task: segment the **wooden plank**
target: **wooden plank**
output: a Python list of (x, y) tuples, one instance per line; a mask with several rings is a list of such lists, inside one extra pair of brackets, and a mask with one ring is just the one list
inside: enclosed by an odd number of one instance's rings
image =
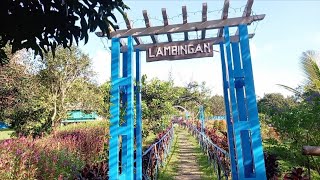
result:
[[(220, 44), (218, 43), (224, 42), (224, 38), (222, 37), (217, 37), (213, 38), (209, 38), (203, 39), (209, 42), (212, 42), (213, 45)], [(153, 46), (155, 45), (153, 44), (139, 44), (141, 45), (136, 45), (134, 46), (134, 50), (139, 49), (141, 51), (146, 51), (148, 47)], [(239, 42), (239, 36), (230, 36), (230, 41), (233, 42)], [(126, 52), (127, 50), (127, 46), (123, 46), (122, 48), (121, 46), (121, 52)], [(164, 46), (169, 43), (167, 42), (161, 42), (156, 45), (163, 46)], [(190, 40), (187, 42), (193, 42), (193, 43), (198, 41), (200, 40)], [(249, 34), (249, 38), (251, 38), (255, 35), (253, 34)], [(175, 41), (176, 43), (185, 42), (184, 40), (182, 41)]]
[(320, 146), (303, 146), (302, 150), (302, 154), (305, 155), (320, 156)]
[[(143, 15), (145, 22), (146, 27), (149, 28), (151, 27), (150, 20), (149, 22), (149, 17), (147, 13), (147, 10), (143, 10)], [(156, 35), (150, 34), (152, 40), (154, 44), (158, 43), (158, 39)]]
[[(243, 12), (242, 18), (243, 17), (249, 17), (251, 15), (252, 9), (253, 4), (254, 0), (247, 0), (246, 6)], [(238, 28), (235, 34), (236, 35), (240, 34), (239, 33), (239, 29)]]
[[(224, 2), (223, 11), (221, 17), (221, 19), (226, 19), (228, 18), (229, 8), (230, 2), (229, 0), (225, 0)], [(218, 31), (217, 37), (218, 35), (218, 37), (222, 37), (223, 31), (223, 30), (221, 27)]]
[[(196, 22), (184, 24), (179, 24), (163, 26), (157, 26), (146, 28), (138, 28), (127, 30), (118, 30), (114, 32), (111, 32), (111, 38), (116, 37), (122, 37), (122, 38), (130, 36), (137, 36), (135, 37), (143, 36), (147, 36), (157, 34), (178, 33), (188, 31), (188, 32), (197, 30), (212, 29), (216, 29), (221, 28), (225, 26), (232, 27), (238, 26), (240, 24), (250, 24), (255, 21), (262, 20), (263, 20), (265, 16), (263, 13), (262, 15), (258, 15), (246, 17), (242, 17), (230, 18), (223, 20), (212, 20), (204, 22)], [(102, 34), (100, 33), (96, 33), (98, 36)]]
[[(125, 17), (124, 18), (126, 25), (127, 29), (132, 29), (132, 25), (127, 14), (128, 13), (125, 13)], [(142, 44), (141, 38), (137, 37), (133, 37), (137, 45), (138, 43), (138, 45), (141, 44)]]
[(212, 57), (213, 55), (213, 45), (211, 40), (198, 40), (196, 41), (187, 41), (173, 42), (162, 44), (163, 45), (156, 44), (149, 46), (146, 52), (146, 60), (147, 62), (151, 62), (165, 60), (181, 60), (195, 58), (208, 57)]
[[(164, 26), (167, 26), (168, 24), (168, 19), (166, 11), (166, 8), (162, 8), (162, 14), (164, 22)], [(169, 42), (172, 42), (172, 39), (171, 34), (167, 33), (167, 37)]]
[[(202, 6), (202, 22), (208, 21), (207, 20), (207, 3), (203, 3)], [(201, 39), (205, 39), (206, 34), (206, 30), (204, 30), (206, 29), (202, 30), (201, 35)]]
[[(187, 24), (187, 11), (186, 6), (182, 6), (182, 10), (183, 20), (183, 24)], [(184, 32), (184, 40), (187, 41), (188, 39), (188, 32)]]

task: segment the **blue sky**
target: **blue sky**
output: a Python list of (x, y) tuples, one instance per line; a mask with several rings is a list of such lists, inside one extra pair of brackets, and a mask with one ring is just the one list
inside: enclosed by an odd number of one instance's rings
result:
[[(256, 33), (255, 37), (250, 41), (256, 92), (258, 96), (262, 96), (266, 93), (275, 92), (279, 92), (289, 96), (290, 93), (275, 84), (284, 84), (293, 87), (297, 86), (303, 82), (303, 75), (300, 69), (299, 58), (302, 52), (308, 50), (320, 50), (320, 15), (319, 11), (320, 5), (320, 1), (291, 1), (287, 0), (281, 1), (255, 0), (253, 7), (253, 14), (266, 14), (265, 19), (250, 26), (249, 30)], [(220, 54), (216, 53), (214, 57), (179, 61), (165, 61), (149, 63), (145, 63), (145, 55), (143, 52), (142, 57), (142, 73), (147, 75), (149, 79), (155, 77), (166, 80), (170, 70), (177, 85), (184, 85), (191, 80), (200, 81), (205, 81), (214, 94), (222, 94), (222, 79), (220, 59)], [(132, 0), (124, 1), (131, 9), (127, 11), (134, 27), (144, 27), (142, 10), (147, 10), (149, 14), (151, 23), (153, 26), (162, 24), (161, 8), (166, 8), (169, 18), (169, 24), (182, 23), (181, 6), (186, 5), (188, 13), (188, 22), (201, 21), (201, 11), (203, 2), (207, 2), (208, 6), (208, 20), (220, 19), (223, 0), (197, 1), (174, 1), (166, 0), (162, 1)], [(94, 70), (97, 71), (97, 81), (101, 83), (107, 80), (110, 76), (110, 52), (108, 48), (110, 45), (110, 40), (96, 37), (95, 34), (91, 34), (88, 43), (80, 48), (85, 52), (89, 54), (92, 59)], [(241, 16), (247, 0), (231, 0), (230, 4), (229, 17), (236, 17)], [(121, 16), (117, 15), (120, 29), (125, 29), (125, 24)], [(207, 33), (207, 37), (216, 35), (216, 31)], [(173, 38), (182, 39), (182, 35), (178, 35)], [(197, 34), (193, 32), (191, 36), (195, 38)], [(216, 45), (213, 49), (220, 50)], [(202, 36), (200, 31), (197, 36)], [(165, 39), (159, 37), (160, 41)], [(150, 41), (145, 39), (146, 43)]]

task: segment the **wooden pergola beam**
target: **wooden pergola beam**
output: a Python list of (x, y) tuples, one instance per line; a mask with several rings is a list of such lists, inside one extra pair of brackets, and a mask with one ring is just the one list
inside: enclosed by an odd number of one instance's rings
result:
[[(186, 6), (182, 6), (182, 10), (183, 20), (183, 24), (187, 24), (187, 11)], [(184, 32), (184, 40), (187, 41), (188, 39), (188, 32)]]
[[(221, 19), (227, 19), (228, 17), (230, 2), (229, 0), (225, 0), (224, 3), (223, 9), (221, 17)], [(221, 27), (218, 31), (217, 37), (218, 35), (218, 37), (222, 37), (223, 33), (223, 29)]]
[[(163, 46), (169, 43), (173, 43), (171, 42), (160, 42), (162, 43), (154, 44), (144, 44), (136, 45), (134, 46), (134, 50), (139, 49), (141, 51), (146, 51), (148, 47), (153, 46)], [(217, 37), (213, 38), (209, 38), (203, 39), (208, 42), (212, 42), (214, 44), (212, 45), (218, 44), (222, 42), (224, 42), (224, 37)], [(230, 41), (233, 42), (239, 42), (239, 36), (230, 36)], [(127, 46), (122, 46), (121, 48), (121, 52), (126, 52), (127, 50)], [(193, 42), (198, 42), (198, 40), (189, 40), (188, 42), (192, 43)], [(186, 42), (183, 40), (181, 41), (174, 41), (174, 43)], [(249, 34), (249, 38), (251, 38), (255, 35), (253, 34)]]
[[(125, 13), (125, 17), (124, 18), (126, 25), (127, 29), (132, 29), (132, 25), (127, 14), (128, 13)], [(141, 38), (139, 37), (133, 37), (136, 43), (136, 44), (140, 45), (138, 44), (143, 44)]]
[[(166, 12), (166, 8), (162, 8), (162, 13), (164, 25), (165, 26), (169, 25), (168, 24), (168, 17)], [(172, 42), (172, 39), (171, 34), (167, 33), (167, 37), (169, 42)]]
[[(148, 14), (147, 15), (147, 10), (143, 10), (143, 15), (145, 22), (146, 27), (148, 28), (152, 27), (151, 26)], [(158, 40), (157, 35), (150, 34), (150, 36), (154, 44), (158, 43)]]
[[(249, 17), (250, 16), (252, 12), (252, 8), (254, 0), (247, 0), (246, 6), (243, 12), (242, 18), (243, 17)], [(239, 29), (238, 28), (235, 34), (236, 35), (240, 34), (239, 33)]]
[[(207, 3), (203, 3), (202, 6), (202, 22), (208, 21), (207, 20)], [(202, 30), (201, 35), (201, 39), (205, 39), (206, 34), (206, 30), (204, 30), (206, 29)]]
[[(229, 18), (224, 20), (212, 20), (204, 22), (196, 22), (184, 24), (179, 24), (163, 26), (157, 26), (146, 28), (136, 28), (128, 30), (118, 30), (114, 32), (111, 32), (111, 33), (110, 37), (113, 38), (117, 37), (118, 38), (124, 38), (130, 36), (136, 37), (153, 35), (156, 34), (179, 33), (184, 32), (188, 32), (198, 30), (202, 30), (207, 29), (205, 30), (223, 28), (224, 26), (233, 27), (237, 26), (240, 24), (248, 24), (248, 25), (255, 21), (263, 20), (265, 16), (264, 14), (260, 15), (256, 15), (252, 16), (244, 17)], [(101, 37), (102, 33), (97, 32), (96, 34)]]

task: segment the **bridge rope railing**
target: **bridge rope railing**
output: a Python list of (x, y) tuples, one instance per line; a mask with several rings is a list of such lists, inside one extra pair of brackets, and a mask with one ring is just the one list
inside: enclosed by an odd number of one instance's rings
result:
[(174, 137), (174, 130), (173, 126), (169, 127), (166, 132), (162, 133), (159, 134), (160, 139), (158, 141), (151, 145), (149, 147), (143, 154), (142, 156), (143, 164), (142, 170), (143, 178), (145, 180), (152, 180), (157, 179), (159, 168), (164, 165), (169, 154), (171, 149)]
[(228, 180), (230, 176), (230, 157), (228, 152), (212, 142), (210, 138), (205, 134), (199, 131), (195, 125), (190, 124), (182, 123), (181, 126), (187, 128), (190, 133), (196, 138), (200, 146), (204, 152), (208, 157), (208, 159), (213, 166), (216, 172), (215, 174), (217, 175), (217, 179), (224, 179)]

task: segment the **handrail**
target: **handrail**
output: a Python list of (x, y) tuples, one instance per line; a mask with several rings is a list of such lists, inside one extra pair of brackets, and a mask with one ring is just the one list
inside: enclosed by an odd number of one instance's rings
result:
[(208, 141), (211, 145), (215, 147), (224, 154), (228, 156), (229, 157), (230, 157), (228, 152), (218, 146), (211, 141), (205, 134), (201, 132), (194, 126), (192, 126), (194, 130), (198, 132), (200, 134), (205, 138), (207, 139), (205, 140), (209, 140)]
[(172, 126), (158, 141), (154, 143), (143, 153), (142, 158), (144, 163), (143, 164), (143, 180), (152, 180), (157, 179), (158, 173), (159, 168), (165, 164), (163, 163), (167, 160), (166, 159), (170, 152), (174, 136), (174, 127)]
[(142, 156), (146, 155), (153, 147), (154, 149), (154, 145), (155, 146), (159, 143), (170, 133), (173, 128), (172, 126), (169, 131), (168, 129), (168, 133), (167, 131), (166, 134), (159, 140), (155, 143), (150, 146), (143, 154)]

